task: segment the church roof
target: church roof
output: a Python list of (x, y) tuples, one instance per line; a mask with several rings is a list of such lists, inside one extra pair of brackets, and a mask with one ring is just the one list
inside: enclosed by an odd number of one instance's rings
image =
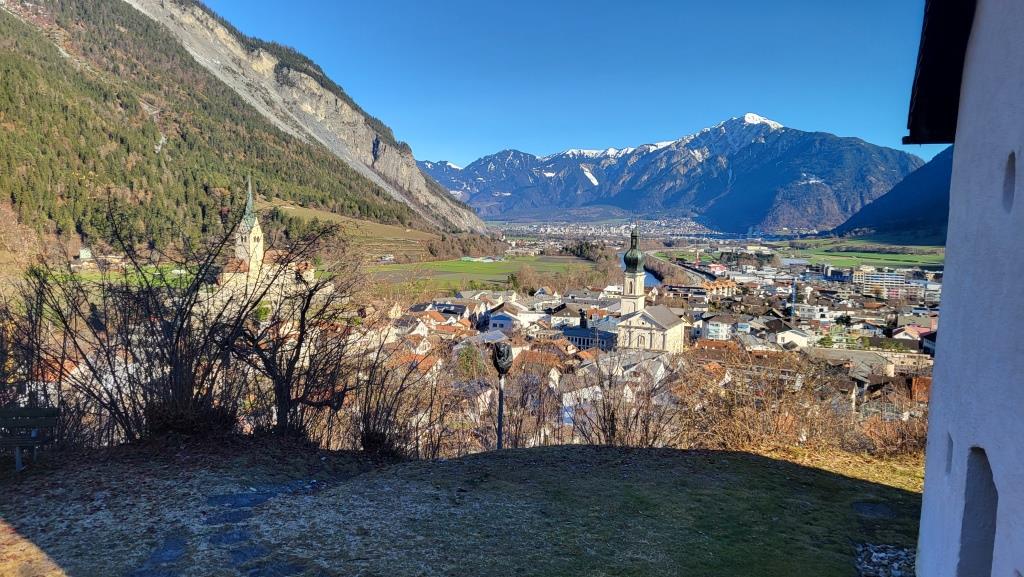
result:
[(249, 263), (241, 259), (231, 257), (221, 270), (225, 273), (245, 273), (249, 271)]
[(643, 316), (651, 323), (666, 330), (684, 322), (686, 322), (664, 305), (656, 305), (643, 308), (644, 309), (628, 315), (624, 317), (620, 323), (628, 323), (629, 320)]

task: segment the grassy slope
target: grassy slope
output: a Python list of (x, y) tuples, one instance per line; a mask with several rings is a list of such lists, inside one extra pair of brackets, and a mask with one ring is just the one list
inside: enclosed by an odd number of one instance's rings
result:
[(505, 283), (509, 274), (517, 272), (525, 266), (529, 266), (539, 273), (550, 273), (561, 272), (575, 266), (580, 267), (593, 268), (595, 263), (573, 257), (549, 256), (515, 257), (504, 261), (491, 263), (470, 261), (464, 261), (460, 259), (379, 266), (374, 269), (378, 277), (394, 282), (407, 282), (417, 280), (426, 280), (434, 286), (448, 288), (465, 288), (466, 283), (473, 281), (481, 283)]
[(406, 227), (355, 219), (324, 210), (297, 205), (280, 199), (274, 199), (270, 201), (257, 201), (257, 207), (262, 210), (277, 207), (286, 215), (308, 220), (316, 220), (338, 224), (347, 238), (373, 258), (386, 254), (396, 254), (411, 255), (416, 259), (424, 259), (429, 257), (426, 247), (427, 242), (438, 238), (437, 234)]
[[(232, 564), (224, 551), (206, 545), (208, 536), (221, 529), (203, 523), (215, 512), (205, 498), (269, 482), (314, 478), (327, 482), (327, 489), (312, 494), (280, 496), (254, 508), (254, 517), (241, 522), (253, 532), (255, 542), (302, 568), (300, 575), (548, 575), (853, 576), (853, 544), (864, 541), (912, 546), (916, 538), (920, 494), (778, 460), (742, 453), (559, 447), (489, 453), (441, 462), (415, 462), (373, 467), (353, 456), (240, 441), (211, 453), (187, 448), (166, 449), (155, 457), (140, 450), (123, 450), (105, 461), (79, 457), (61, 468), (58, 454), (14, 483), (5, 467), (0, 486), (0, 573), (26, 575), (120, 575), (136, 567), (169, 534), (186, 536), (187, 548), (179, 575), (240, 575), (253, 563)], [(858, 476), (905, 482), (920, 473), (909, 469), (896, 476), (887, 461), (838, 458)], [(858, 517), (853, 502), (885, 503), (895, 515), (890, 520)]]

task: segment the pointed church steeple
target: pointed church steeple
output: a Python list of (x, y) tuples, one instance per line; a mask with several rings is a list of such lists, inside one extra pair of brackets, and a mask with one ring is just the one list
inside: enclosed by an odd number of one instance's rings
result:
[(242, 219), (242, 226), (250, 230), (257, 221), (254, 206), (254, 200), (251, 183), (251, 175), (247, 179), (247, 194), (245, 207)]
[(251, 177), (247, 177), (247, 188), (245, 208), (236, 233), (235, 254), (238, 259), (249, 264), (249, 274), (256, 274), (261, 266), (264, 255), (264, 243), (262, 231), (255, 209), (253, 193), (251, 183)]

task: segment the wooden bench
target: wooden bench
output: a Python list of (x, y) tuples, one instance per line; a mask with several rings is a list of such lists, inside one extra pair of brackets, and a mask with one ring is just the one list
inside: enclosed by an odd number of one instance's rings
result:
[(21, 471), (24, 467), (22, 460), (22, 449), (29, 448), (33, 449), (33, 463), (38, 455), (38, 448), (52, 440), (52, 431), (56, 427), (58, 416), (58, 408), (41, 408), (1, 407), (0, 412), (0, 448), (9, 448), (14, 450), (16, 471)]

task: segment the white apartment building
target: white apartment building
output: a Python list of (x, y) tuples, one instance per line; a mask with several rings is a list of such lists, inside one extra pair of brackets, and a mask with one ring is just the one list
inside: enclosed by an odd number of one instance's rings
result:
[(880, 296), (888, 295), (889, 289), (901, 289), (906, 286), (907, 282), (905, 273), (899, 271), (885, 270), (878, 270), (873, 267), (861, 267), (853, 271), (852, 278), (853, 283), (864, 294), (877, 294)]

